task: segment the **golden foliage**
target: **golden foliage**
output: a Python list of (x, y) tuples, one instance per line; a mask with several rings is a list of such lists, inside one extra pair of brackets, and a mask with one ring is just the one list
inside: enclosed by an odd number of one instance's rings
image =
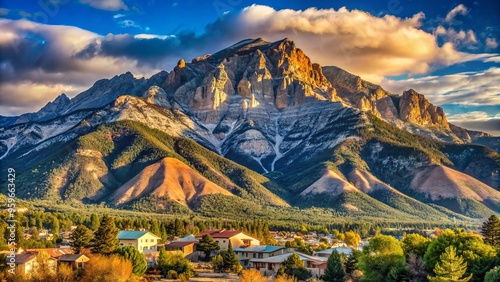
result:
[(255, 269), (251, 269), (247, 270), (243, 270), (241, 273), (240, 280), (240, 282), (266, 282), (267, 280), (262, 274), (259, 270)]
[(86, 263), (82, 278), (82, 281), (94, 282), (95, 281), (118, 282), (123, 282), (128, 280), (132, 273), (132, 263), (118, 255), (103, 256), (105, 255), (93, 255), (90, 261)]
[(285, 274), (283, 275), (278, 275), (280, 276), (276, 277), (275, 282), (297, 282), (297, 280), (294, 276), (290, 276)]

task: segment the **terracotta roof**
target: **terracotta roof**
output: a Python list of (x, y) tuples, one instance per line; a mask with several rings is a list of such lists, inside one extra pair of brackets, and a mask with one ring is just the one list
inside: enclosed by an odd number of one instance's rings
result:
[(165, 245), (165, 248), (177, 248), (187, 246), (195, 243), (196, 242), (180, 241), (175, 241), (177, 242), (172, 242), (168, 244)]
[(44, 251), (48, 253), (51, 257), (56, 258), (57, 258), (63, 255), (69, 254), (73, 254), (74, 252), (74, 250), (67, 248), (69, 249), (55, 248), (43, 248), (41, 249), (28, 249), (24, 252), (27, 253), (37, 253), (41, 251)]
[(204, 235), (208, 234), (212, 236), (214, 238), (230, 238), (244, 232), (237, 230), (227, 230), (223, 229), (221, 230), (209, 230), (201, 232), (198, 236), (198, 237), (202, 237)]

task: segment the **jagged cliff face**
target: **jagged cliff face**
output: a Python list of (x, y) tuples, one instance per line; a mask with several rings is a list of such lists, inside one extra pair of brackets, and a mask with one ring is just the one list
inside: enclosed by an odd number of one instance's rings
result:
[[(103, 157), (109, 146), (97, 146), (101, 155), (84, 150), (75, 153), (83, 156), (79, 183), (91, 183), (94, 190), (84, 195), (77, 191), (63, 193), (79, 199), (102, 200), (117, 204), (123, 195), (153, 191), (159, 195), (174, 193), (160, 172), (155, 186), (139, 181), (127, 183), (142, 171), (144, 175), (157, 174), (163, 158), (176, 156), (183, 162), (188, 161), (193, 168), (182, 168), (187, 178), (168, 175), (176, 186), (177, 200), (186, 205), (190, 200), (184, 196), (195, 191), (205, 194), (179, 180), (192, 178), (213, 188), (207, 190), (227, 196), (225, 189), (239, 197), (246, 193), (230, 191), (237, 186), (245, 187), (245, 176), (228, 171), (226, 176), (241, 184), (227, 182), (223, 166), (208, 162), (204, 157), (189, 160), (192, 147), (166, 142), (167, 138), (190, 139), (210, 150), (203, 153), (218, 163), (231, 160), (260, 173), (275, 172), (270, 174), (283, 184), (283, 188), (293, 187), (283, 195), (293, 204), (304, 206), (308, 201), (347, 212), (370, 211), (375, 205), (384, 210), (382, 214), (397, 212), (410, 206), (430, 214), (441, 216), (440, 212), (413, 198), (454, 207), (453, 202), (435, 200), (441, 197), (459, 198), (458, 202), (471, 198), (478, 208), (469, 215), (481, 216), (500, 207), (498, 153), (479, 146), (451, 145), (457, 143), (482, 142), (496, 148), (499, 143), (483, 133), (470, 131), (448, 123), (442, 109), (429, 103), (424, 96), (410, 89), (398, 96), (337, 67), (323, 67), (314, 63), (291, 41), (286, 39), (272, 43), (248, 39), (214, 54), (196, 58), (189, 63), (181, 59), (170, 73), (163, 71), (148, 79), (136, 79), (129, 73), (98, 81), (89, 89), (70, 100), (64, 94), (36, 113), (14, 118), (0, 118), (0, 159), (15, 163), (27, 170), (48, 172), (44, 177), (62, 187), (72, 181), (69, 167), (45, 161), (51, 152), (60, 152), (60, 147), (72, 152), (74, 146), (91, 147), (97, 143), (110, 141), (106, 133), (92, 142), (81, 144), (80, 136), (88, 136), (106, 126), (125, 128), (113, 133), (112, 157)], [(453, 196), (444, 189), (432, 192), (431, 185), (441, 174), (445, 180), (440, 185), (454, 187)], [(280, 205), (287, 205), (260, 185), (271, 180), (262, 178), (257, 185), (266, 199), (273, 198)], [(155, 131), (150, 133), (136, 124), (129, 131), (124, 121), (135, 121)], [(395, 197), (408, 204), (404, 208), (386, 200)], [(326, 161), (335, 165), (319, 172), (314, 170)], [(410, 133), (426, 136), (451, 144), (439, 143)], [(203, 177), (216, 182), (221, 188), (213, 187)], [(135, 150), (146, 144), (140, 154)], [(141, 199), (134, 196), (130, 202)], [(88, 163), (87, 157), (96, 158)], [(297, 178), (287, 176), (296, 173)], [(388, 204), (394, 210), (386, 210)]]
[(450, 127), (447, 121), (443, 110), (441, 107), (437, 107), (433, 105), (421, 94), (419, 94), (412, 89), (404, 92), (399, 102), (400, 115), (399, 115), (402, 120), (422, 125), (429, 125), (441, 127), (445, 129), (449, 129)]

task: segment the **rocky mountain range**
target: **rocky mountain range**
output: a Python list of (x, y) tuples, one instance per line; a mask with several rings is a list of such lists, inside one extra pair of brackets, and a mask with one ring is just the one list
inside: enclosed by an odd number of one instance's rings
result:
[(214, 54), (202, 56), (187, 62), (181, 59), (171, 72), (162, 71), (148, 79), (137, 79), (129, 73), (97, 81), (92, 87), (71, 99), (63, 94), (36, 113), (0, 118), (0, 146), (1, 166), (16, 166), (23, 185), (19, 187), (19, 196), (29, 198), (54, 198), (71, 201), (105, 203), (118, 208), (142, 208), (153, 205), (161, 212), (183, 209), (206, 214), (210, 208), (244, 212), (269, 207), (286, 209), (320, 207), (344, 214), (378, 216), (384, 218), (481, 218), (500, 211), (500, 157), (498, 153), (498, 138), (482, 132), (471, 131), (449, 123), (443, 110), (412, 89), (397, 95), (334, 66), (323, 67), (313, 62), (289, 39), (268, 43), (260, 38), (244, 40)]

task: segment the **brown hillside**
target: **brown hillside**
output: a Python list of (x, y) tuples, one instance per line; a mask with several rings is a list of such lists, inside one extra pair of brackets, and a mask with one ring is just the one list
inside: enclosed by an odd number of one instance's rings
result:
[(210, 181), (188, 166), (175, 158), (165, 158), (160, 161), (145, 168), (138, 174), (114, 192), (111, 197), (111, 201), (117, 205), (124, 204), (148, 195), (152, 195), (160, 197), (166, 197), (185, 205), (200, 198), (201, 197), (208, 194), (215, 194), (234, 195)]

